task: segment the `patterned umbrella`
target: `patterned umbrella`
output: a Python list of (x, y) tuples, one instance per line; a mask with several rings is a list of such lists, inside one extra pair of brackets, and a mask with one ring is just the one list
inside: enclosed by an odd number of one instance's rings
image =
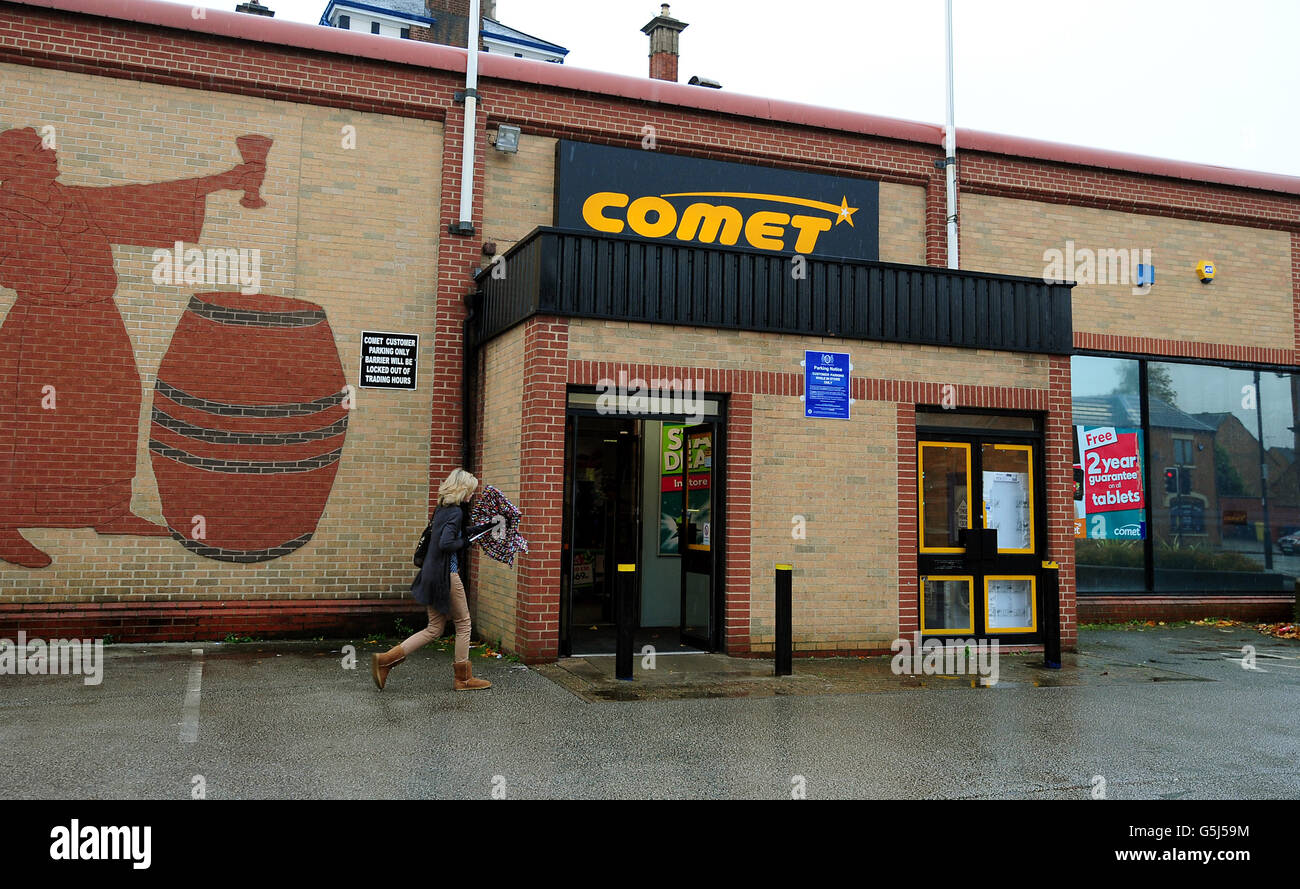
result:
[(481, 495), (471, 507), (471, 525), (494, 523), (493, 529), (477, 539), (485, 554), (495, 560), (512, 566), (515, 553), (528, 552), (527, 542), (518, 532), (522, 513), (496, 487), (485, 486)]

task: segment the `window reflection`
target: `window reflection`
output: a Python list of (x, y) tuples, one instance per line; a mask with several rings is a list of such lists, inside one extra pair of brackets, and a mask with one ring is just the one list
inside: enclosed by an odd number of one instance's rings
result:
[[(1079, 592), (1139, 592), (1146, 589), (1144, 537), (1150, 535), (1155, 591), (1250, 593), (1289, 590), (1300, 573), (1300, 477), (1296, 457), (1300, 447), (1295, 418), (1300, 387), (1292, 374), (1171, 362), (1146, 361), (1147, 426), (1142, 429), (1139, 360), (1076, 356), (1072, 362), (1075, 445), (1076, 560)], [(1132, 431), (1139, 455), (1145, 446), (1141, 509), (1133, 509), (1128, 481), (1089, 454), (1127, 453), (1124, 435)]]
[(1174, 363), (1148, 362), (1155, 587), (1158, 591), (1262, 592), (1289, 589), (1298, 571), (1300, 557), (1283, 550), (1296, 548), (1288, 537), (1300, 528), (1295, 463), (1294, 380), (1287, 374)]

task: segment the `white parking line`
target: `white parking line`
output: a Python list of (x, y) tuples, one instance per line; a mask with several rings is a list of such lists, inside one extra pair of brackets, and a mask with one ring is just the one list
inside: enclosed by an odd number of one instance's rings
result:
[(202, 658), (204, 653), (203, 649), (192, 649), (191, 653), (198, 659), (190, 664), (185, 697), (182, 710), (182, 719), (179, 736), (179, 740), (184, 743), (192, 743), (197, 741), (199, 725), (201, 687), (203, 666)]

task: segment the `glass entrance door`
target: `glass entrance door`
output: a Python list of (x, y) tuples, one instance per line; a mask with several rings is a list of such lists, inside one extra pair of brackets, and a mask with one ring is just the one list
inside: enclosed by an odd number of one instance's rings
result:
[[(565, 654), (613, 652), (615, 645), (614, 605), (619, 563), (639, 564), (640, 524), (640, 436), (636, 421), (623, 418), (576, 416), (569, 418), (565, 501), (566, 507), (561, 584), (563, 623), (560, 651)], [(639, 608), (639, 601), (632, 604), (635, 613)], [(639, 584), (633, 594), (639, 597)]]
[(571, 403), (566, 423), (563, 530), (561, 543), (559, 652), (561, 656), (605, 655), (616, 652), (614, 612), (618, 563), (636, 563), (633, 611), (638, 620), (634, 649), (650, 645), (663, 653), (721, 648), (721, 598), (725, 560), (721, 529), (725, 489), (725, 427), (716, 408), (703, 411), (705, 422), (690, 426), (688, 418), (665, 414), (649, 419), (604, 415)]
[(683, 517), (679, 535), (682, 567), (681, 616), (682, 642), (708, 650), (713, 636), (713, 604), (716, 555), (714, 499), (716, 490), (714, 425), (705, 423), (685, 429), (683, 477)]
[(919, 609), (922, 634), (940, 637), (1013, 637), (1016, 642), (1036, 642), (1039, 634), (1038, 579), (1041, 568), (1044, 531), (1040, 472), (1041, 442), (1040, 436), (1000, 433), (962, 435), (954, 432), (918, 430), (918, 468), (919, 486), (918, 533)]

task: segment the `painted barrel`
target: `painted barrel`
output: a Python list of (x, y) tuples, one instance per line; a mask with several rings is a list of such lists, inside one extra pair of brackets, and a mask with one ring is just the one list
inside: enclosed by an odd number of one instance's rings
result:
[(312, 538), (329, 497), (341, 457), (348, 417), (344, 377), (333, 335), (324, 311), (310, 302), (288, 298), (227, 292), (193, 295), (160, 366), (154, 392), (149, 448), (165, 518), (174, 538), (195, 554), (220, 561), (250, 563), (273, 559), (295, 551)]

